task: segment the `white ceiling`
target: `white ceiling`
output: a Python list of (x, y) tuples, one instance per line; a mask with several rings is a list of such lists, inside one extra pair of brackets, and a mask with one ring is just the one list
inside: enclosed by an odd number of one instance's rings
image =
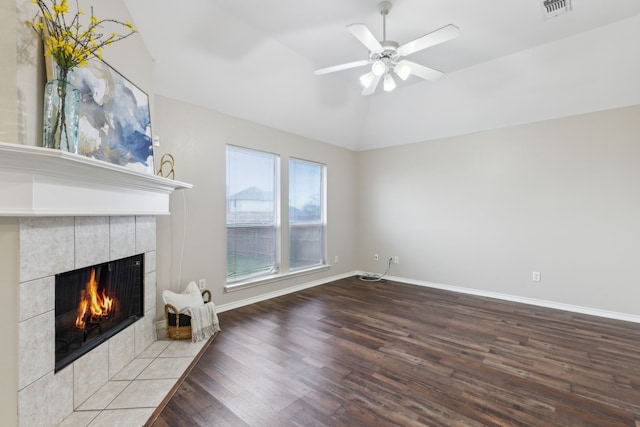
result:
[(184, 3), (173, 0), (124, 0), (156, 64), (156, 93), (213, 109), (254, 122), (354, 150), (363, 150), (402, 144), (640, 103), (640, 55), (636, 46), (640, 36), (640, 0), (573, 0), (571, 13), (545, 20), (539, 0), (396, 0), (387, 19), (387, 38), (402, 44), (451, 23), (461, 30), (461, 37), (412, 55), (408, 59), (447, 73), (435, 83), (411, 77), (390, 94), (379, 91), (371, 97), (362, 97), (358, 79), (367, 67), (319, 76), (312, 73), (316, 69), (367, 58), (368, 51), (344, 28), (351, 23), (365, 23), (375, 36), (382, 40), (382, 19), (376, 8), (378, 0), (277, 0), (192, 0)]

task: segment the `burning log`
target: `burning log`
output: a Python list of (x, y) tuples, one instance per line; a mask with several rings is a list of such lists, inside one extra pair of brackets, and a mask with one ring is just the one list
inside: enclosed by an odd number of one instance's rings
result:
[(92, 269), (90, 278), (81, 294), (81, 301), (78, 307), (78, 315), (75, 322), (75, 326), (80, 329), (85, 329), (88, 323), (98, 323), (103, 320), (107, 319), (113, 308), (114, 303), (114, 299), (107, 296), (104, 289), (100, 295), (98, 292), (98, 285), (95, 279), (95, 269)]

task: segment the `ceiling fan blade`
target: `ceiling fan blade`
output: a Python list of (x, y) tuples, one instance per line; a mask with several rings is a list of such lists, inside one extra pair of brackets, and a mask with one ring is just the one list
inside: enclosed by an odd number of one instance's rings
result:
[(374, 52), (382, 51), (383, 49), (381, 44), (364, 24), (351, 24), (346, 27), (350, 33), (358, 39), (369, 51)]
[(315, 70), (313, 74), (320, 75), (335, 72), (358, 67), (363, 66), (369, 64), (369, 60), (359, 60), (361, 61), (356, 61), (348, 63), (333, 66), (321, 69)]
[(399, 62), (409, 66), (411, 71), (412, 75), (419, 77), (423, 79), (433, 81), (439, 79), (444, 73), (440, 71), (418, 64), (411, 61), (404, 60)]
[(383, 76), (376, 76), (372, 83), (367, 87), (364, 88), (361, 94), (361, 95), (366, 96), (370, 95), (374, 93), (382, 77)]
[(396, 50), (400, 56), (405, 56), (433, 46), (453, 39), (459, 36), (460, 32), (459, 28), (451, 24), (448, 25), (416, 39), (401, 46)]

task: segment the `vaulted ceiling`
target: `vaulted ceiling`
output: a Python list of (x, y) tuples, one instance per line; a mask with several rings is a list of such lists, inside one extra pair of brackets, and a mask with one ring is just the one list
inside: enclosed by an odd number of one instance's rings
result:
[(636, 0), (573, 0), (571, 11), (554, 18), (545, 18), (540, 0), (395, 0), (387, 19), (386, 38), (402, 44), (451, 23), (457, 26), (462, 34), (458, 38), (414, 54), (408, 59), (446, 73), (434, 83), (411, 76), (391, 93), (380, 91), (363, 98), (358, 77), (367, 71), (367, 66), (316, 77), (312, 72), (316, 69), (367, 58), (368, 50), (345, 29), (351, 23), (364, 23), (381, 41), (383, 21), (376, 7), (379, 0), (277, 0), (192, 0), (183, 3), (172, 0), (124, 0), (155, 63), (157, 93), (296, 134), (354, 150), (380, 148), (640, 103), (640, 52), (637, 47), (640, 36), (640, 2)]

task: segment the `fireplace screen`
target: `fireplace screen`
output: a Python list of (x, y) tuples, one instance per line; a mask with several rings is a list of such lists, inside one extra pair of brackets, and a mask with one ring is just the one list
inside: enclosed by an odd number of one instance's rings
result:
[(144, 278), (143, 253), (134, 256), (55, 275), (55, 368), (56, 372), (138, 320), (143, 316), (144, 288), (143, 284)]

